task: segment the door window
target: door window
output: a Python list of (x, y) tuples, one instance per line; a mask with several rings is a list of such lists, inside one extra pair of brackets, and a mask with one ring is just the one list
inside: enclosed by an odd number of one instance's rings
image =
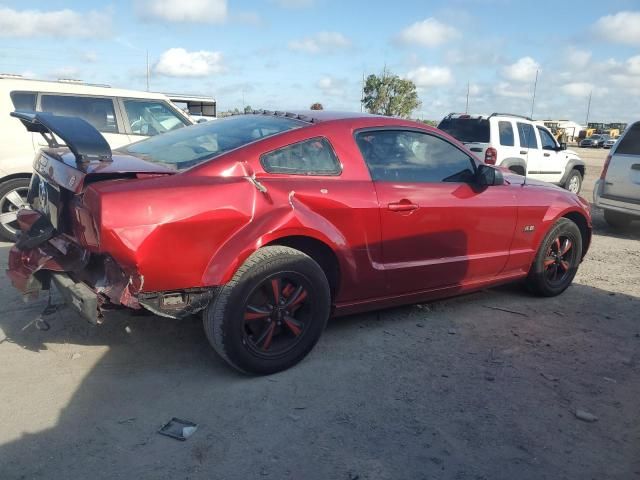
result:
[(85, 120), (101, 132), (110, 133), (118, 133), (118, 129), (116, 121), (113, 99), (101, 97), (78, 96), (62, 95), (43, 94), (41, 98), (41, 110), (45, 112), (49, 112), (59, 115), (79, 117)]
[(498, 124), (500, 143), (503, 146), (515, 146), (514, 138), (514, 134), (512, 124), (510, 121), (499, 121)]
[(543, 150), (556, 150), (556, 144), (555, 140), (550, 133), (546, 130), (542, 128), (538, 127), (538, 132), (539, 132)]
[(537, 140), (534, 129), (532, 125), (518, 122), (517, 125), (520, 141), (520, 146), (524, 148), (537, 149), (538, 147)]
[(310, 140), (293, 144), (265, 154), (261, 156), (261, 163), (264, 169), (269, 173), (279, 173), (301, 175), (335, 175), (340, 173), (341, 169), (337, 158), (329, 142), (324, 138), (315, 138)]
[(438, 137), (429, 134), (412, 131), (382, 130), (361, 132), (356, 135), (356, 140), (374, 181), (417, 182), (431, 183), (444, 182), (467, 182), (472, 181), (475, 175), (474, 163), (471, 157), (450, 143)]
[(188, 124), (179, 114), (169, 107), (167, 103), (162, 101), (152, 101), (124, 100), (124, 105), (131, 131), (131, 133), (139, 135), (152, 136), (183, 127)]

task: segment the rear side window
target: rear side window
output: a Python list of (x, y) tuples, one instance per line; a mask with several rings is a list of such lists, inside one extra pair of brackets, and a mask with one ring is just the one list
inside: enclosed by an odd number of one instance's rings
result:
[(517, 125), (520, 141), (520, 147), (526, 148), (537, 149), (538, 147), (537, 141), (534, 129), (532, 125), (518, 122)]
[(462, 142), (473, 143), (490, 143), (490, 130), (489, 121), (485, 119), (457, 118), (444, 118), (437, 127), (447, 133)]
[(262, 155), (261, 158), (261, 163), (266, 172), (271, 173), (276, 173), (300, 175), (336, 175), (340, 173), (341, 169), (337, 157), (328, 141), (324, 138), (316, 138), (290, 145)]
[(118, 133), (114, 107), (113, 99), (100, 97), (79, 97), (64, 95), (57, 95), (43, 94), (41, 98), (41, 110), (59, 115), (80, 117), (92, 125), (101, 132), (110, 133)]
[(36, 107), (36, 93), (24, 92), (11, 92), (10, 96), (15, 110), (35, 111)]
[(511, 122), (507, 121), (499, 121), (498, 124), (500, 143), (503, 146), (515, 146), (513, 128)]
[(620, 141), (615, 151), (616, 154), (636, 155), (640, 155), (640, 121), (631, 126)]

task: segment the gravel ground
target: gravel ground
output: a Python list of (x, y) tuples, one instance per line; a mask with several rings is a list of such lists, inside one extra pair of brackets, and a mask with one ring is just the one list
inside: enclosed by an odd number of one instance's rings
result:
[[(333, 320), (315, 350), (300, 366), (267, 378), (245, 378), (228, 369), (208, 347), (198, 320), (174, 321), (157, 317), (115, 314), (100, 328), (91, 327), (63, 309), (47, 333), (28, 326), (45, 304), (24, 304), (3, 276), (0, 285), (0, 479), (30, 478), (277, 479), (640, 479), (640, 225), (621, 233), (606, 228), (600, 212), (595, 212), (595, 234), (592, 247), (571, 288), (558, 298), (535, 299), (516, 285), (449, 300)], [(184, 443), (156, 434), (156, 430), (173, 416), (199, 423), (198, 431)], [(605, 152), (579, 150), (589, 165), (583, 194), (588, 200), (604, 160)], [(8, 244), (0, 245), (0, 268), (5, 269)]]

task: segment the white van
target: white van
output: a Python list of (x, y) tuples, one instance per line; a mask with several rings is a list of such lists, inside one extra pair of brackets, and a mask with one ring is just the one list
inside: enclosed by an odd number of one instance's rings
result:
[(158, 134), (193, 124), (193, 120), (178, 108), (163, 94), (111, 88), (107, 86), (86, 84), (75, 81), (44, 81), (32, 80), (12, 75), (0, 75), (0, 237), (9, 240), (15, 240), (16, 224), (16, 212), (25, 203), (35, 152), (47, 144), (39, 134), (27, 132), (19, 120), (8, 115), (14, 110), (45, 111), (60, 115), (81, 117), (98, 129), (113, 149)]

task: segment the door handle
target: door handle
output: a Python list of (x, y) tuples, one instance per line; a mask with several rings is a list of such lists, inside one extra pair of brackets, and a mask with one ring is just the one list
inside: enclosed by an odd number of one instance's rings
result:
[(403, 212), (412, 211), (418, 209), (419, 205), (412, 203), (407, 200), (401, 200), (400, 202), (392, 203), (388, 203), (388, 210), (396, 212)]
[(526, 150), (522, 150), (521, 149), (520, 154), (527, 154), (527, 151)]
[(551, 155), (549, 153), (545, 153), (543, 154), (545, 157), (549, 157)]

